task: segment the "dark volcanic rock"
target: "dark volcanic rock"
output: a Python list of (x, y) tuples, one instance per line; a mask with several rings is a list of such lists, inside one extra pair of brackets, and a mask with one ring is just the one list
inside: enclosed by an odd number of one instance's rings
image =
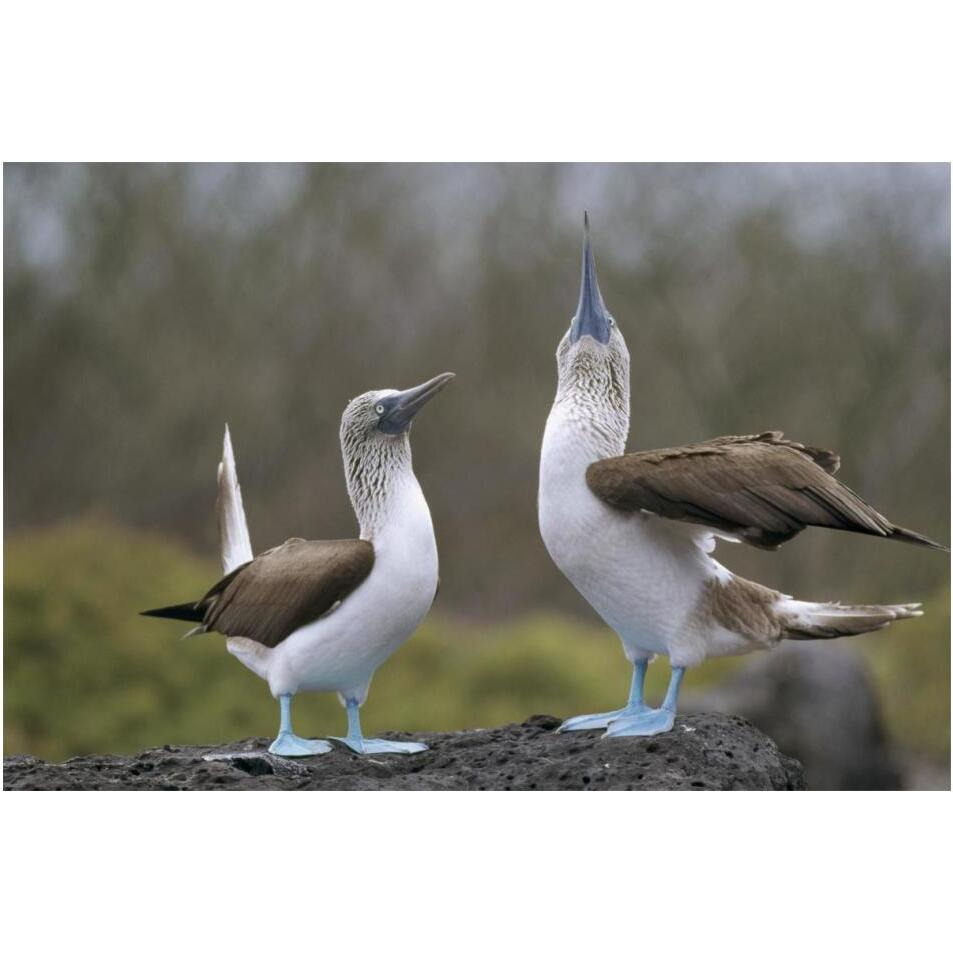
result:
[(807, 786), (813, 790), (876, 790), (901, 788), (903, 782), (888, 743), (874, 683), (861, 655), (847, 645), (801, 643), (783, 645), (750, 661), (742, 670), (702, 696), (686, 696), (683, 707), (688, 711), (727, 712), (739, 714), (776, 740), (777, 744), (803, 764)]
[(4, 760), (5, 789), (186, 790), (268, 789), (354, 790), (794, 790), (804, 788), (801, 764), (782, 754), (773, 741), (740, 717), (699, 713), (678, 719), (673, 732), (648, 738), (602, 739), (599, 732), (554, 733), (558, 718), (538, 714), (522, 724), (445, 734), (395, 734), (390, 737), (425, 741), (431, 749), (418, 755), (358, 756), (341, 747), (321, 756), (292, 760), (268, 755), (266, 739), (250, 739), (227, 746), (163, 747), (131, 756), (94, 755), (74, 758), (58, 765), (19, 755)]

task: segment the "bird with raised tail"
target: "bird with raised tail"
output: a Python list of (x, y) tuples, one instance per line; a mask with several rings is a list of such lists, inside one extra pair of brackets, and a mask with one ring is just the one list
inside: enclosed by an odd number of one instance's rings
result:
[(336, 692), (347, 711), (347, 736), (333, 739), (360, 753), (415, 753), (426, 749), (425, 744), (364, 738), (358, 711), (365, 701), (373, 673), (413, 633), (431, 607), (438, 587), (438, 555), (430, 512), (412, 466), (409, 432), (416, 413), (455, 377), (446, 372), (410, 390), (376, 390), (351, 399), (342, 416), (340, 435), (348, 493), (360, 526), (359, 539), (312, 541), (294, 538), (253, 558), (228, 429), (219, 471), (218, 515), (224, 577), (196, 602), (146, 611), (144, 615), (198, 622), (189, 635), (215, 631), (225, 635), (227, 650), (265, 681), (280, 705), (280, 729), (268, 751), (283, 756), (308, 756), (330, 751), (328, 741), (300, 738), (292, 729), (290, 705), (298, 692)]
[[(878, 630), (895, 621), (920, 615), (919, 605), (846, 605), (798, 600), (734, 575), (711, 556), (717, 540), (729, 540), (772, 551), (808, 526), (838, 529), (950, 551), (921, 535), (894, 525), (833, 476), (840, 463), (836, 454), (788, 440), (777, 430), (749, 436), (728, 436), (670, 449), (625, 453), (629, 427), (629, 356), (623, 335), (604, 304), (598, 285), (586, 214), (579, 306), (557, 349), (558, 386), (542, 443), (538, 505), (541, 534), (552, 560), (620, 638), (633, 672), (628, 702), (616, 711), (569, 718), (558, 730), (603, 729), (611, 736), (656, 734), (672, 729), (683, 672), (709, 658), (769, 648), (786, 639), (826, 639)], [(656, 653), (669, 656), (672, 676), (661, 708), (651, 709), (643, 699), (646, 666)]]

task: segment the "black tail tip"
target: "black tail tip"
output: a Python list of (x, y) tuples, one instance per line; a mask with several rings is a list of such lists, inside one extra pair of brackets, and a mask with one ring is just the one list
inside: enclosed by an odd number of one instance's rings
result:
[(204, 612), (198, 609), (194, 603), (185, 604), (163, 607), (142, 611), (138, 614), (142, 616), (173, 619), (183, 621), (201, 622), (204, 618)]

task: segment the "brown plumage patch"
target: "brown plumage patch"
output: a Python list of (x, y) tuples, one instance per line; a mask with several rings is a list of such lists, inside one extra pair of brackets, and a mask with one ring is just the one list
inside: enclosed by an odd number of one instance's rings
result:
[(752, 641), (766, 645), (775, 644), (782, 636), (782, 625), (774, 610), (780, 596), (778, 592), (745, 579), (734, 577), (726, 583), (713, 579), (707, 584), (701, 604), (702, 612), (722, 627)]
[(277, 645), (299, 628), (318, 619), (347, 597), (367, 578), (374, 564), (374, 547), (365, 540), (306, 541), (296, 538), (265, 552), (220, 580), (197, 604), (198, 609), (204, 611), (203, 623), (207, 631), (218, 631), (228, 636), (248, 638), (270, 648)]
[(666, 518), (695, 523), (726, 531), (759, 548), (774, 549), (810, 525), (898, 539), (940, 549), (945, 548), (915, 533), (896, 526), (832, 476), (840, 464), (837, 454), (784, 439), (778, 430), (755, 435), (728, 436), (681, 447), (627, 454), (598, 461), (589, 466), (586, 477), (591, 492), (608, 504), (624, 511), (647, 511)]

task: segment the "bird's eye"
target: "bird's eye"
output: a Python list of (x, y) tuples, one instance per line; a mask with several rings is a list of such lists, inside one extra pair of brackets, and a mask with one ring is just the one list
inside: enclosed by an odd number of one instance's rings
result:
[(608, 321), (608, 325), (610, 328), (614, 326), (615, 323), (613, 318), (609, 316)]
[(378, 404), (375, 408), (375, 412), (379, 415), (383, 414), (385, 410), (384, 404)]

